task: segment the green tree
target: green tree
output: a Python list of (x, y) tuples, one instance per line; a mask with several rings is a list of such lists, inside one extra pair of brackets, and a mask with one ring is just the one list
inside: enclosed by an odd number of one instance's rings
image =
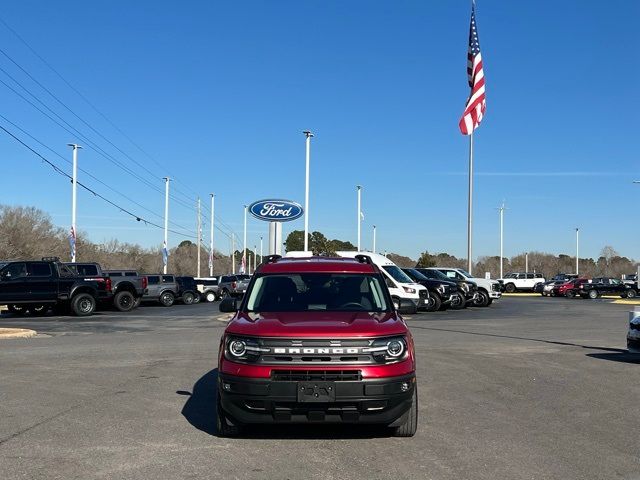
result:
[(285, 248), (286, 252), (296, 251), (300, 251), (304, 250), (304, 231), (298, 230), (293, 230), (287, 237), (285, 241)]
[(428, 253), (428, 251), (424, 251), (420, 256), (416, 264), (416, 267), (423, 268), (435, 267), (438, 265), (434, 256)]

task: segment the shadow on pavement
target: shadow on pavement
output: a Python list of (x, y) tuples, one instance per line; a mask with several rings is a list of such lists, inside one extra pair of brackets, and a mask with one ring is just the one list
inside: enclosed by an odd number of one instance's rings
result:
[(623, 363), (640, 364), (640, 355), (636, 354), (632, 354), (625, 350), (621, 350), (620, 352), (616, 353), (599, 353), (587, 354), (588, 357), (606, 360)]
[[(380, 426), (362, 425), (301, 424), (294, 425), (276, 424), (278, 425), (255, 425), (244, 428), (238, 438), (251, 439), (316, 439), (320, 440), (333, 439), (363, 439), (389, 436), (390, 430)], [(189, 397), (180, 412), (192, 426), (210, 435), (217, 436), (216, 419), (216, 405), (218, 369), (213, 369), (205, 374), (194, 384), (193, 392), (178, 390), (176, 394)]]

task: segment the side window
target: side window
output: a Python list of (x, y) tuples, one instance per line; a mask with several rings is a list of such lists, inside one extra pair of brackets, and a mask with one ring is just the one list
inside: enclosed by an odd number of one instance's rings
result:
[(448, 270), (447, 270), (443, 272), (445, 273), (447, 277), (452, 278), (458, 278), (456, 272)]
[(534, 278), (534, 274), (530, 273), (529, 273), (526, 275), (527, 279), (532, 279)]
[(125, 272), (125, 276), (129, 277), (133, 277), (137, 276), (137, 272)]
[(122, 273), (120, 272), (111, 272), (107, 274), (109, 275), (107, 276), (112, 277), (121, 277), (122, 275)]
[(520, 279), (524, 279), (526, 278), (526, 274), (522, 273), (518, 274), (517, 278)]
[(25, 263), (14, 263), (5, 267), (0, 273), (0, 280), (9, 280), (26, 277), (27, 274), (26, 265)]
[(163, 283), (174, 283), (175, 281), (174, 277), (169, 275), (163, 275), (162, 278)]
[(155, 285), (160, 283), (160, 277), (158, 276), (149, 276), (147, 277), (148, 281), (148, 284), (151, 285)]
[(97, 276), (98, 274), (98, 270), (96, 266), (94, 265), (76, 265), (76, 270), (80, 276)]
[(46, 263), (32, 263), (28, 265), (28, 272), (29, 276), (34, 277), (51, 277), (51, 269), (50, 264)]
[(59, 274), (61, 277), (71, 277), (75, 276), (75, 274), (68, 266), (63, 264), (59, 264), (58, 266)]

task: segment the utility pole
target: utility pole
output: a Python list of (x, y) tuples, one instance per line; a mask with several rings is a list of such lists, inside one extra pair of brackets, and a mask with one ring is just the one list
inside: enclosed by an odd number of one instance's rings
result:
[(232, 232), (231, 236), (232, 250), (231, 256), (232, 262), (232, 274), (236, 275), (235, 274), (235, 234)]
[(310, 143), (311, 139), (314, 135), (309, 131), (305, 131), (303, 132), (306, 137), (306, 159), (305, 182), (305, 199), (304, 226), (304, 248), (305, 252), (308, 251), (309, 218), (309, 182), (310, 160)]
[(164, 237), (162, 257), (163, 257), (163, 273), (167, 275), (168, 263), (168, 227), (169, 205), (169, 191), (170, 177), (162, 177), (165, 181), (165, 199), (164, 222)]
[(372, 252), (375, 253), (376, 253), (376, 225), (373, 225), (373, 245)]
[[(247, 249), (247, 214), (248, 206), (244, 204), (244, 220), (243, 243), (243, 247), (242, 260), (245, 266), (245, 270), (249, 259), (248, 260)], [(244, 270), (242, 273), (246, 273)]]
[(201, 258), (201, 233), (202, 229), (201, 222), (201, 201), (198, 196), (197, 203), (197, 277), (200, 278), (201, 274), (201, 264), (200, 266)]
[(579, 275), (579, 228), (577, 227), (575, 228), (576, 232), (576, 275)]
[(362, 214), (361, 207), (361, 191), (362, 187), (359, 185), (357, 185), (357, 251), (360, 252), (361, 250), (361, 218)]
[(70, 237), (71, 255), (71, 262), (76, 262), (76, 250), (77, 228), (76, 220), (77, 216), (77, 151), (83, 147), (76, 144), (66, 144), (72, 148), (73, 167), (72, 170), (72, 213)]
[(209, 272), (209, 276), (212, 277), (213, 275), (213, 259), (214, 237), (214, 223), (215, 201), (215, 196), (212, 192), (210, 195), (211, 199), (211, 205), (210, 228), (210, 249)]

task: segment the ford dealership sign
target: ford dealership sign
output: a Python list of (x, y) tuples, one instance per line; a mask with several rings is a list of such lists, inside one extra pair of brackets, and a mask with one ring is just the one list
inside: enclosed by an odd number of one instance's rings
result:
[(297, 203), (287, 200), (270, 199), (272, 200), (262, 200), (252, 203), (249, 207), (249, 212), (255, 217), (261, 220), (275, 222), (291, 221), (303, 216), (303, 207)]

